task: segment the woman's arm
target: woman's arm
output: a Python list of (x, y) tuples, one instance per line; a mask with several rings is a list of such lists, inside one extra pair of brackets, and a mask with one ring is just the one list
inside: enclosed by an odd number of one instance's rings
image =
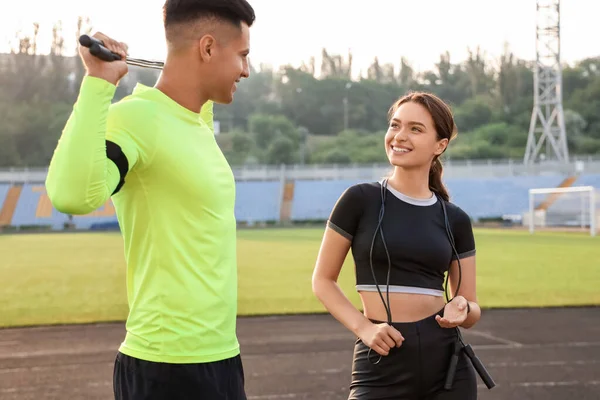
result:
[(327, 228), (324, 234), (312, 278), (312, 288), (314, 293), (329, 312), (341, 323), (358, 337), (369, 347), (381, 355), (388, 355), (391, 347), (399, 347), (404, 339), (396, 329), (386, 324), (375, 325), (359, 311), (354, 306), (344, 294), (337, 282), (343, 264), (350, 248), (351, 242), (333, 229)]
[[(455, 249), (458, 254), (454, 254), (448, 272), (448, 289), (452, 296), (451, 302), (445, 306), (444, 317), (437, 317), (438, 322), (443, 327), (449, 328), (459, 326), (468, 329), (475, 325), (481, 317), (481, 310), (478, 304), (476, 285), (476, 246), (471, 221), (467, 213), (457, 207), (453, 206), (452, 230), (455, 241)], [(460, 284), (459, 288), (459, 270), (458, 259), (460, 259)]]
[(450, 293), (453, 293), (454, 301), (460, 300), (457, 296), (463, 297), (468, 302), (470, 309), (464, 321), (459, 325), (462, 327), (468, 329), (475, 325), (481, 317), (481, 310), (478, 303), (476, 288), (476, 258), (474, 255), (461, 260), (461, 269), (462, 273), (460, 285), (458, 292), (454, 291), (458, 284), (459, 274), (458, 261), (454, 260), (451, 265), (449, 272), (449, 285)]
[(327, 222), (327, 227), (324, 234), (312, 278), (312, 287), (315, 294), (328, 311), (343, 325), (361, 339), (363, 343), (381, 355), (387, 355), (390, 348), (400, 346), (403, 340), (402, 335), (393, 327), (385, 323), (376, 325), (358, 311), (343, 293), (337, 282), (343, 264), (346, 258), (361, 219), (365, 205), (365, 197), (360, 185), (354, 185), (347, 189), (340, 197), (336, 203)]
[(340, 234), (329, 228), (326, 228), (318, 255), (312, 278), (312, 286), (313, 292), (330, 313), (348, 329), (358, 336), (361, 329), (371, 322), (358, 310), (343, 293), (337, 282), (343, 264), (350, 248), (351, 242)]

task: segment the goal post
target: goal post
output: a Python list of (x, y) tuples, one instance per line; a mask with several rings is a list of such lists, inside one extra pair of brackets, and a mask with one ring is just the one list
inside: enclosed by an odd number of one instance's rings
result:
[(523, 223), (529, 226), (530, 233), (534, 233), (536, 229), (552, 228), (556, 229), (563, 228), (588, 230), (591, 236), (596, 236), (600, 229), (600, 195), (599, 190), (591, 186), (576, 186), (570, 187), (529, 189), (529, 204), (528, 211), (523, 217)]

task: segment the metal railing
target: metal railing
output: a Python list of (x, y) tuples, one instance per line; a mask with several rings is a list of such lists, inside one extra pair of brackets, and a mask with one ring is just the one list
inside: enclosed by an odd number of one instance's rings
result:
[[(444, 178), (476, 178), (522, 176), (555, 175), (600, 174), (600, 156), (574, 158), (568, 163), (562, 163), (551, 161), (545, 161), (532, 164), (524, 164), (522, 160), (444, 160)], [(232, 167), (235, 178), (239, 181), (262, 180), (330, 180), (346, 179), (351, 180), (376, 180), (392, 172), (392, 167), (388, 164), (308, 164), (304, 165), (296, 164), (294, 165), (248, 165)], [(44, 183), (48, 168), (15, 168), (0, 168), (0, 182), (7, 183)]]

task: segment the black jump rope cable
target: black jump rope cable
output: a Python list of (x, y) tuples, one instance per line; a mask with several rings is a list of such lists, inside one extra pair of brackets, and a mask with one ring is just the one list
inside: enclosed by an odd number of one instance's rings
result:
[[(84, 47), (88, 48), (91, 54), (100, 59), (109, 62), (121, 60), (121, 56), (113, 52), (106, 48), (101, 40), (92, 37), (88, 35), (81, 35), (79, 38), (79, 43)], [(126, 57), (125, 62), (129, 65), (162, 70), (164, 66), (164, 62), (160, 61), (152, 61), (136, 58)]]
[[(382, 204), (380, 211), (378, 224), (372, 242), (370, 252), (370, 257), (371, 269), (376, 286), (386, 311), (389, 325), (393, 324), (389, 305), (389, 284), (391, 269), (391, 261), (381, 226), (383, 219), (385, 208), (385, 194), (387, 187), (387, 179), (382, 182), (381, 193)], [(464, 344), (459, 327), (455, 328), (457, 334), (457, 338), (447, 374), (445, 384), (445, 389), (451, 389), (455, 374), (460, 352), (464, 351), (471, 361), (475, 369), (489, 390), (495, 386), (495, 383), (490, 375), (474, 352), (470, 344)], [(388, 261), (387, 286), (386, 294), (387, 302), (385, 301), (377, 283), (372, 262), (372, 257), (373, 249), (377, 233), (380, 234), (387, 257)], [(87, 35), (83, 35), (78, 39), (81, 45), (88, 48), (91, 54), (100, 59), (109, 62), (121, 60), (121, 56), (111, 51), (105, 47), (103, 42)], [(458, 262), (459, 272), (459, 276), (456, 293), (460, 286), (462, 275), (461, 265), (457, 250), (456, 250), (452, 233), (449, 227), (449, 223), (445, 206), (443, 199), (439, 198), (443, 210), (447, 234)], [(126, 57), (125, 62), (130, 65), (146, 68), (161, 69), (164, 67), (164, 63), (160, 61), (152, 61), (136, 58)], [(447, 273), (445, 289), (446, 300), (448, 301), (448, 275)], [(373, 364), (378, 364), (381, 360), (382, 356), (380, 355), (378, 360)], [(369, 349), (368, 358), (370, 360), (371, 349)]]
[[(389, 284), (391, 268), (391, 262), (387, 246), (383, 234), (382, 225), (385, 208), (385, 202), (387, 187), (387, 178), (381, 183), (381, 205), (378, 223), (372, 241), (370, 252), (370, 262), (372, 275), (379, 294), (387, 313), (388, 325), (392, 325), (391, 311), (389, 307)], [(463, 351), (471, 361), (478, 374), (488, 389), (492, 389), (496, 385), (493, 379), (473, 350), (470, 344), (465, 344), (462, 337), (460, 329), (457, 326), (455, 329), (457, 336), (454, 347), (454, 351), (449, 364), (444, 387), (446, 390), (450, 390), (452, 387), (461, 350)], [(376, 279), (372, 261), (373, 249), (377, 233), (380, 234), (388, 262), (388, 267), (386, 289), (387, 304), (384, 299)], [(442, 207), (447, 235), (458, 263), (459, 271), (459, 276), (456, 291), (457, 294), (460, 287), (462, 276), (462, 270), (459, 256), (455, 244), (453, 235), (451, 231), (444, 200), (438, 196), (438, 199)], [(449, 274), (446, 275), (445, 294), (447, 302), (450, 302), (448, 295), (448, 280)], [(371, 349), (369, 349), (368, 356), (369, 361), (371, 361)], [(373, 364), (378, 364), (382, 358), (380, 354), (378, 360)]]

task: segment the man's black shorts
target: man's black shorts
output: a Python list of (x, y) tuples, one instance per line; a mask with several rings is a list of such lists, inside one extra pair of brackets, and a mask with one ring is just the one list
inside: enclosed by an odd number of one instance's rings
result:
[(196, 364), (172, 364), (151, 362), (137, 359), (118, 352), (115, 362), (113, 381), (115, 400), (190, 400), (194, 399), (211, 400), (247, 400), (244, 387), (244, 373), (240, 355), (232, 358), (217, 362)]

